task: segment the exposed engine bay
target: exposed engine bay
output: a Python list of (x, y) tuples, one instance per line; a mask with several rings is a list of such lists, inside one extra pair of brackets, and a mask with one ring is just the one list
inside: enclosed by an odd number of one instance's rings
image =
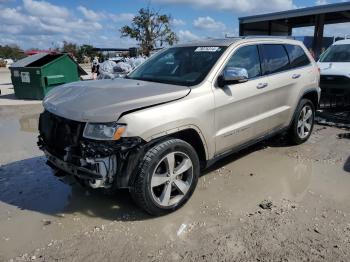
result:
[(45, 110), (40, 116), (39, 123), (39, 129), (40, 133), (38, 143), (39, 148), (43, 150), (48, 160), (47, 164), (55, 170), (59, 170), (74, 177), (87, 186), (93, 188), (108, 188), (115, 186), (119, 188), (124, 187), (128, 187), (130, 178), (138, 160), (138, 156), (144, 143), (141, 138), (122, 138), (117, 141), (96, 141), (82, 137), (83, 131), (86, 123), (66, 119), (53, 114)]

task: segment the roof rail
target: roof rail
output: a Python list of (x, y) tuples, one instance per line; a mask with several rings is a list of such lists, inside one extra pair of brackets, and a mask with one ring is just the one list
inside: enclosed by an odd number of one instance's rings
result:
[(268, 35), (266, 36), (262, 35), (259, 35), (255, 36), (242, 36), (243, 39), (249, 39), (253, 38), (251, 39), (258, 38), (274, 38), (289, 39), (294, 39), (294, 37), (290, 36), (274, 36)]

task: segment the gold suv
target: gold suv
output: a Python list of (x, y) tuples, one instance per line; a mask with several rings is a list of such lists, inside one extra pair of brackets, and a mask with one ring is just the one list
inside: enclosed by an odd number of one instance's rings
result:
[(41, 114), (39, 127), (40, 133), (38, 145), (47, 155), (49, 165), (61, 175), (69, 175), (85, 186), (110, 190), (127, 187), (138, 205), (153, 215), (161, 215), (178, 209), (189, 199), (195, 189), (201, 170), (224, 156), (284, 131), (288, 131), (291, 141), (296, 144), (304, 143), (310, 136), (313, 128), (315, 111), (320, 97), (319, 81), (320, 75), (315, 61), (301, 42), (288, 39), (247, 37), (205, 41), (179, 45), (162, 50), (151, 57), (123, 79), (114, 79), (76, 82), (56, 87), (43, 100), (45, 111)]

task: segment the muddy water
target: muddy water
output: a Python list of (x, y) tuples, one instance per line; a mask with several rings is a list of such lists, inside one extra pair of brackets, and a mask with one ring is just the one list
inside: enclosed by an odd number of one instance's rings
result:
[[(286, 199), (302, 203), (311, 195), (317, 194), (337, 204), (337, 208), (349, 211), (348, 201), (350, 197), (350, 174), (348, 169), (350, 140), (336, 140), (337, 129), (327, 129), (318, 131), (308, 143), (299, 147), (288, 147), (282, 144), (273, 143), (268, 147), (260, 145), (225, 159), (217, 164), (210, 170), (203, 173), (193, 197), (184, 208), (165, 217), (157, 218), (150, 217), (134, 206), (127, 192), (122, 191), (113, 196), (107, 196), (97, 191), (88, 191), (73, 183), (69, 185), (62, 183), (45, 164), (45, 159), (36, 146), (38, 116), (41, 110), (40, 105), (20, 108), (0, 108), (0, 260), (15, 257), (42, 247), (50, 246), (53, 241), (64, 240), (106, 227), (114, 228), (116, 236), (116, 245), (129, 240), (136, 236), (144, 241), (138, 242), (140, 250), (160, 246), (169, 241), (183, 241), (179, 229), (183, 223), (187, 228), (194, 224), (204, 226), (222, 224), (230, 223), (255, 209), (263, 199), (277, 200)], [(336, 146), (331, 151), (329, 144)], [(316, 142), (318, 150), (314, 150)], [(117, 240), (122, 236), (124, 240)]]

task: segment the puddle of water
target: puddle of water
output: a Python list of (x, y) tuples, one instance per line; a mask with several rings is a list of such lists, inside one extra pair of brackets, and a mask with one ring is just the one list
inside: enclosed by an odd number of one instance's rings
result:
[(38, 212), (47, 215), (55, 216), (63, 214), (78, 214), (83, 217), (87, 218), (91, 218), (95, 217), (111, 221), (116, 220), (135, 220), (143, 219), (148, 216), (144, 213), (133, 204), (127, 191), (121, 191), (116, 193), (116, 195), (107, 195), (100, 191), (88, 190), (82, 187), (72, 179), (72, 184), (63, 183), (59, 178), (55, 177), (52, 170), (45, 164), (46, 160), (45, 157), (35, 157), (30, 159), (21, 160), (2, 166), (0, 170), (0, 188), (4, 188), (0, 192), (0, 202), (16, 207), (22, 210)]
[(345, 163), (344, 165), (344, 169), (345, 171), (350, 173), (350, 156)]
[[(259, 203), (265, 199), (278, 200), (286, 198), (299, 202), (306, 198), (309, 191), (319, 192), (340, 203), (346, 203), (350, 197), (349, 187), (350, 177), (346, 167), (298, 160), (278, 153), (278, 149), (258, 150), (246, 155), (243, 153), (227, 159), (218, 164), (219, 169), (202, 176), (194, 195), (184, 207), (172, 214), (158, 218), (152, 218), (146, 214), (133, 204), (127, 192), (122, 191), (113, 196), (108, 196), (95, 191), (89, 193), (77, 185), (66, 185), (53, 176), (51, 169), (45, 165), (45, 159), (36, 146), (37, 136), (36, 130), (38, 115), (34, 112), (17, 113), (10, 116), (0, 118), (0, 182), (0, 242), (4, 237), (10, 240), (0, 243), (0, 253), (19, 255), (18, 251), (29, 250), (46, 244), (52, 239), (64, 239), (76, 233), (83, 232), (102, 224), (107, 224), (113, 221), (122, 222), (115, 227), (126, 228), (135, 235), (139, 235), (146, 239), (151, 239), (155, 243), (179, 239), (177, 233), (182, 224), (189, 225), (200, 222), (211, 224), (222, 223), (226, 220), (240, 217), (256, 209)], [(43, 218), (52, 221), (51, 226), (43, 227)]]
[[(123, 216), (126, 213), (130, 213), (128, 208), (118, 212), (121, 206), (131, 206), (135, 211), (135, 207), (131, 202), (130, 197), (125, 192), (119, 193), (118, 197), (121, 200), (118, 206), (114, 201), (114, 197), (104, 195), (99, 192), (94, 192), (87, 194), (85, 189), (77, 185), (72, 186), (62, 183), (58, 178), (53, 175), (53, 171), (45, 164), (46, 160), (42, 153), (36, 145), (38, 132), (37, 132), (39, 113), (42, 108), (32, 107), (36, 110), (30, 110), (31, 107), (14, 109), (5, 107), (0, 107), (0, 131), (1, 135), (0, 144), (0, 189), (0, 202), (16, 207), (23, 210), (33, 211), (47, 215), (56, 215), (62, 213), (78, 213), (85, 214), (86, 217), (100, 217), (106, 219), (113, 220)], [(140, 211), (138, 211), (142, 216), (146, 216)], [(36, 111), (33, 113), (27, 113), (31, 111)]]
[(2, 165), (35, 156), (39, 156), (43, 154), (38, 148), (36, 144), (37, 140), (38, 132), (38, 123), (39, 113), (23, 114), (14, 114), (9, 116), (6, 107), (3, 107), (2, 110), (6, 112), (0, 112), (0, 131), (1, 135), (0, 142), (0, 165)]
[(54, 214), (63, 210), (69, 200), (71, 192), (71, 187), (58, 181), (56, 177), (54, 177), (52, 170), (45, 164), (46, 160), (45, 157), (36, 157), (18, 161), (2, 166), (0, 170), (0, 187), (3, 189), (0, 193), (0, 201), (17, 207), (20, 209), (31, 210), (48, 214)]
[(20, 126), (20, 130), (24, 132), (37, 133), (38, 133), (39, 115), (40, 114), (28, 114), (30, 115), (25, 115), (20, 118), (19, 120)]
[[(26, 210), (30, 210), (50, 215), (55, 215), (59, 213), (79, 213), (83, 216), (90, 217), (97, 217), (109, 220), (125, 219), (125, 214), (134, 216), (131, 220), (143, 220), (148, 216), (134, 206), (126, 192), (120, 193), (116, 198), (97, 193), (93, 193), (87, 196), (85, 190), (76, 185), (72, 187), (64, 184), (54, 177), (50, 168), (45, 165), (45, 158), (35, 155), (43, 155), (36, 147), (38, 117), (38, 113), (32, 114), (20, 114), (18, 118), (7, 118), (0, 120), (0, 128), (2, 135), (8, 138), (0, 141), (1, 148), (8, 148), (5, 152), (1, 150), (0, 155), (12, 160), (9, 164), (3, 165), (0, 170), (0, 186), (5, 189), (0, 192), (0, 201)], [(230, 210), (242, 210), (262, 199), (278, 197), (293, 198), (297, 200), (302, 199), (311, 183), (315, 171), (312, 162), (302, 162), (297, 160), (261, 152), (255, 152), (233, 162), (229, 162), (225, 167), (212, 174), (206, 175), (201, 178), (196, 194), (202, 194), (201, 198), (194, 203), (195, 209), (183, 208), (191, 217), (202, 205), (202, 201), (216, 207), (221, 200), (220, 206)], [(19, 158), (24, 160), (12, 161)]]

